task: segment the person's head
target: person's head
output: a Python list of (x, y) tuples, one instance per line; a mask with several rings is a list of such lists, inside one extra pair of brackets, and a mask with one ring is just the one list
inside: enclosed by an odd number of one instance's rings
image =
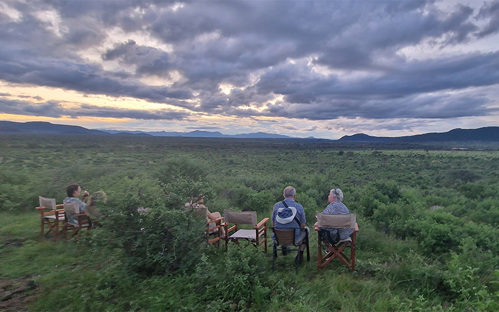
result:
[(96, 191), (98, 192), (95, 192), (91, 195), (90, 196), (87, 203), (88, 206), (93, 206), (97, 205), (98, 202), (106, 202), (107, 200), (107, 196), (105, 192), (101, 191)]
[(334, 189), (334, 188), (330, 190), (329, 197), (329, 202), (342, 202), (343, 198), (343, 194), (341, 190), (339, 189)]
[(291, 186), (288, 186), (284, 189), (283, 194), (284, 198), (295, 198), (296, 194), (296, 190), (295, 188)]
[(203, 194), (201, 193), (199, 194), (197, 195), (199, 196), (194, 197), (193, 202), (196, 203), (203, 203), (205, 198)]
[(77, 184), (75, 183), (70, 185), (66, 188), (67, 196), (70, 197), (78, 197), (81, 192), (81, 187)]

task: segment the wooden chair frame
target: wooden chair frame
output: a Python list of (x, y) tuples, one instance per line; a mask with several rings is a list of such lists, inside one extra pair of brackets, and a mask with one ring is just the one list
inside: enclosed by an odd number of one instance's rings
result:
[[(232, 241), (239, 245), (239, 239), (244, 239), (253, 242), (254, 246), (257, 247), (263, 244), (264, 246), (264, 252), (267, 253), (267, 223), (270, 218), (265, 218), (258, 222), (257, 221), (257, 215), (255, 211), (249, 211), (237, 212), (228, 210), (224, 210), (224, 222), (225, 234), (226, 250), (230, 241)], [(240, 229), (239, 226), (245, 224), (252, 225), (253, 229)], [(230, 224), (234, 224), (233, 225), (229, 227)]]
[[(223, 238), (221, 234), (222, 233), (221, 228), (223, 228), (223, 217), (212, 220), (207, 218), (208, 209), (205, 207), (199, 208), (194, 212), (197, 217), (201, 217), (206, 219), (206, 229), (205, 234), (208, 238), (208, 243), (220, 247), (220, 242)], [(214, 226), (211, 225), (214, 223)]]
[[(40, 212), (41, 223), (41, 227), (40, 236), (46, 236), (52, 233), (54, 240), (58, 240), (59, 235), (63, 230), (65, 214), (64, 213), (63, 204), (55, 205), (55, 199), (51, 198), (46, 198), (39, 196), (40, 206), (34, 208)], [(45, 226), (48, 226), (48, 230), (45, 234)]]
[[(79, 208), (78, 203), (74, 202), (69, 203), (64, 203), (63, 205), (65, 214), (65, 218), (63, 230), (63, 235), (67, 240), (67, 235), (70, 230), (74, 233), (71, 236), (71, 238), (79, 239), (79, 231), (86, 228), (87, 232), (91, 230), (92, 226), (92, 222), (89, 216), (83, 213), (79, 213)], [(73, 217), (77, 217), (78, 221), (78, 225), (73, 224), (68, 222), (67, 214), (71, 214)]]
[[(307, 252), (307, 261), (310, 261), (309, 242), (308, 232), (304, 228), (306, 235), (302, 242), (298, 244), (295, 241), (295, 229), (278, 229), (272, 226), (272, 230), (274, 234), (273, 247), (273, 262), (272, 267), (274, 271), (278, 252), (279, 249), (284, 251), (284, 246), (286, 246), (286, 251), (291, 252), (296, 251), (297, 253), (295, 260), (295, 269), (297, 273), (302, 259), (300, 251), (303, 244)], [(288, 248), (288, 246), (294, 246), (297, 248)], [(281, 246), (281, 248), (277, 247)]]
[[(356, 235), (359, 230), (358, 224), (356, 222), (356, 215), (352, 214), (342, 215), (332, 215), (318, 214), (318, 224), (316, 224), (315, 229), (318, 234), (318, 269), (321, 270), (326, 266), (334, 259), (338, 259), (348, 268), (352, 271), (355, 269), (356, 243)], [(320, 228), (353, 228), (354, 230), (351, 236), (347, 239), (341, 240), (335, 245), (322, 241), (320, 233)], [(345, 248), (350, 248), (350, 255), (347, 256)], [(323, 255), (323, 247), (326, 251), (326, 255)]]
[[(221, 234), (221, 229), (223, 226), (223, 217), (213, 220), (209, 220), (211, 221), (207, 223), (207, 227), (206, 234), (209, 236), (207, 237), (214, 236), (213, 238), (209, 238), (208, 241), (209, 244), (213, 244), (217, 246), (218, 247), (220, 247), (220, 242), (223, 238)], [(215, 223), (215, 226), (210, 227), (210, 223)]]

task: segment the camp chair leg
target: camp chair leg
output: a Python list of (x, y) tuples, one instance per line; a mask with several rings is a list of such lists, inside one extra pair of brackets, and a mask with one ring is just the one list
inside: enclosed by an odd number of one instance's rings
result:
[(353, 271), (355, 268), (355, 245), (352, 245), (351, 248), (351, 270)]
[[(350, 259), (345, 255), (344, 250), (347, 246), (347, 243), (341, 243), (335, 246), (330, 244), (326, 245), (327, 247), (327, 253), (325, 256), (318, 256), (318, 269), (322, 269), (334, 259), (336, 258), (342, 262), (345, 266), (351, 270), (354, 270), (355, 266), (355, 253), (354, 248), (356, 248), (352, 246), (351, 255)], [(319, 247), (319, 254), (321, 255), (321, 247)]]
[(297, 256), (295, 258), (295, 269), (296, 273), (298, 273), (298, 269), (300, 264), (300, 251), (298, 251)]
[(277, 247), (275, 243), (273, 245), (273, 260), (272, 269), (275, 270), (275, 267), (277, 255)]
[(306, 240), (306, 247), (305, 247), (307, 251), (307, 261), (310, 261), (310, 257), (309, 244), (308, 234), (307, 233)]

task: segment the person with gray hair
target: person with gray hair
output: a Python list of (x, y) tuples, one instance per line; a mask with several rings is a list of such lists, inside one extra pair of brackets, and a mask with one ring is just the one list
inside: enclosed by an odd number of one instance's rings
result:
[[(276, 203), (273, 208), (272, 218), (273, 226), (278, 229), (295, 229), (295, 242), (300, 245), (304, 240), (309, 230), (306, 224), (305, 212), (303, 206), (299, 204), (295, 201), (296, 197), (296, 189), (292, 186), (287, 186), (283, 192), (284, 200)], [(301, 255), (305, 247), (306, 246), (302, 244), (301, 249)], [(285, 249), (282, 250), (285, 254)]]
[[(330, 204), (323, 210), (322, 214), (329, 214), (333, 215), (338, 214), (350, 214), (349, 209), (343, 203), (343, 195), (342, 191), (338, 188), (334, 188), (330, 190), (328, 198)], [(342, 229), (338, 229), (339, 235), (339, 240), (345, 239), (351, 236), (354, 230), (350, 228), (344, 228)]]

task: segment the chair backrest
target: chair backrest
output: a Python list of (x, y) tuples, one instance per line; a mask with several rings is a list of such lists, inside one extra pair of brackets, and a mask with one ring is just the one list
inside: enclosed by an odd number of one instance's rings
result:
[(274, 234), (275, 234), (275, 238), (277, 241), (279, 245), (290, 245), (296, 243), (294, 242), (295, 234), (295, 229), (281, 229), (273, 228)]
[(317, 218), (318, 226), (321, 228), (355, 228), (356, 222), (356, 214), (340, 214), (334, 215), (318, 213)]
[(194, 214), (199, 217), (207, 217), (207, 215), (208, 209), (205, 207), (200, 207), (198, 208), (194, 211)]
[(54, 210), (56, 209), (56, 202), (55, 198), (47, 198), (40, 196), (39, 197), (39, 206), (42, 207), (48, 208)]
[(80, 213), (79, 206), (80, 205), (76, 202), (66, 202), (68, 203), (64, 203), (64, 209), (65, 213), (74, 214)]
[(257, 223), (257, 215), (255, 211), (251, 211), (237, 212), (228, 210), (224, 210), (224, 219), (226, 223), (239, 224), (245, 224), (256, 225)]

